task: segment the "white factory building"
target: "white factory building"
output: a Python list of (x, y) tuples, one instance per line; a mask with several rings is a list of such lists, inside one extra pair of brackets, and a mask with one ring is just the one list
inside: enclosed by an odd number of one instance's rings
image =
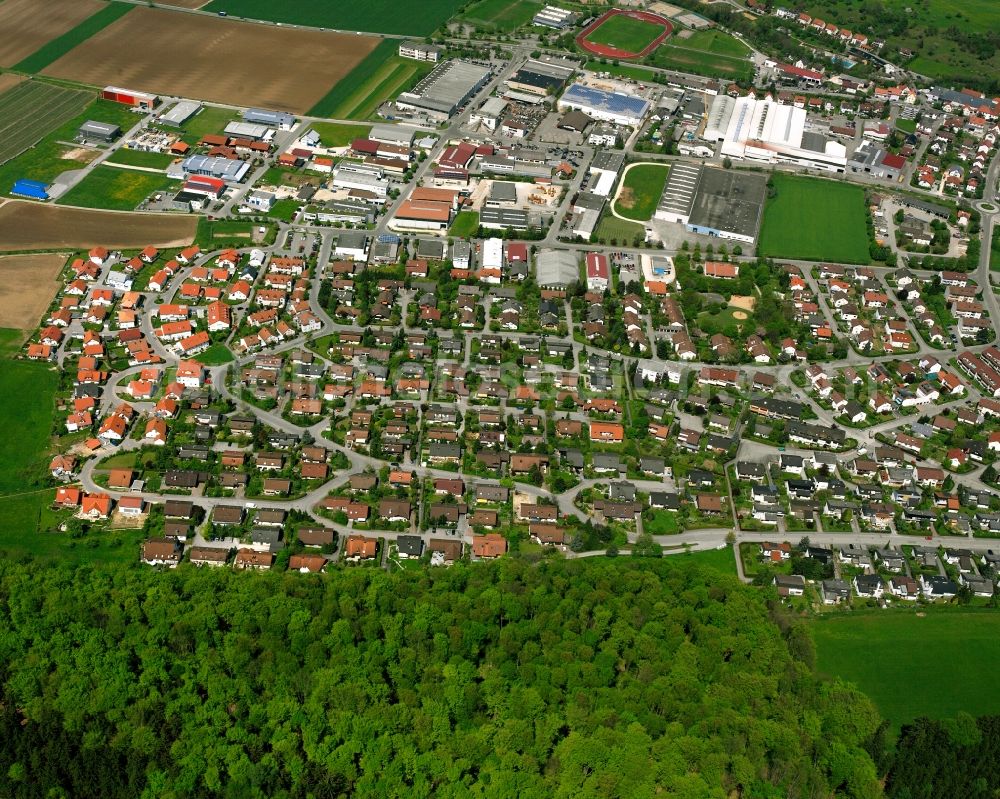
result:
[(752, 96), (733, 98), (726, 95), (718, 95), (713, 98), (704, 135), (705, 139), (720, 145), (720, 152), (723, 156), (772, 164), (782, 162), (833, 172), (845, 172), (848, 155), (845, 146), (820, 134), (806, 129), (807, 110), (789, 105), (782, 105), (770, 99), (758, 99)]

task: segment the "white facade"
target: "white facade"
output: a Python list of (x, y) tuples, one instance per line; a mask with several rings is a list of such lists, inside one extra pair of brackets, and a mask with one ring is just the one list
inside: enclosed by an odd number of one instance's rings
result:
[(502, 269), (503, 263), (503, 240), (499, 238), (491, 238), (484, 241), (483, 246), (482, 267), (485, 269)]
[(835, 172), (845, 172), (847, 160), (846, 147), (841, 143), (823, 138), (806, 130), (807, 112), (803, 109), (788, 105), (781, 105), (770, 99), (759, 100), (752, 96), (733, 98), (726, 95), (718, 95), (713, 99), (704, 135), (704, 139), (722, 144), (719, 151), (724, 156), (773, 164), (783, 162)]

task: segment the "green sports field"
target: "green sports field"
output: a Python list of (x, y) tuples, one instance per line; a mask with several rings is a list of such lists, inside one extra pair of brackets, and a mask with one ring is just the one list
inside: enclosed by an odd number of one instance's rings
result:
[(666, 164), (637, 164), (629, 168), (623, 179), (622, 190), (615, 203), (615, 209), (620, 215), (633, 220), (643, 222), (652, 218), (660, 199), (669, 170)]
[(154, 192), (162, 190), (171, 185), (171, 181), (162, 173), (149, 172), (101, 165), (96, 167), (79, 183), (59, 199), (59, 204), (101, 209), (130, 211), (135, 210), (138, 204)]
[(459, 18), (462, 22), (503, 31), (512, 31), (530, 22), (537, 12), (542, 8), (543, 4), (534, 0), (481, 0), (462, 11)]
[(847, 183), (775, 173), (772, 178), (777, 195), (766, 202), (758, 245), (758, 253), (763, 256), (851, 263), (868, 263), (870, 259), (863, 188)]
[(619, 14), (609, 18), (589, 35), (586, 40), (595, 44), (608, 45), (635, 53), (640, 52), (650, 45), (663, 31), (663, 26), (637, 19), (627, 15)]
[(277, 3), (270, 0), (213, 0), (201, 9), (213, 13), (224, 11), (231, 16), (347, 31), (359, 31), (421, 37), (429, 35), (450, 18), (464, 4), (463, 0), (424, 0), (418, 6), (408, 7), (395, 0), (369, 0), (349, 3), (319, 2), (312, 0), (283, 0)]
[(896, 728), (921, 715), (939, 718), (949, 717), (962, 710), (976, 715), (1000, 712), (1000, 671), (996, 667), (1000, 654), (1000, 616), (996, 612), (943, 608), (928, 610), (922, 618), (914, 612), (885, 612), (818, 619), (810, 624), (816, 645), (818, 668), (823, 675), (841, 677), (854, 683), (871, 697), (882, 713)]
[(677, 38), (674, 44), (680, 47), (736, 58), (743, 58), (749, 55), (750, 50), (747, 46), (732, 36), (718, 29), (709, 29), (695, 32), (688, 38)]
[(747, 80), (753, 77), (753, 67), (750, 61), (743, 57), (735, 57), (705, 50), (690, 48), (680, 41), (675, 46), (672, 39), (656, 48), (650, 56), (652, 64), (660, 68), (688, 72), (713, 77), (721, 77), (735, 80), (742, 79)]

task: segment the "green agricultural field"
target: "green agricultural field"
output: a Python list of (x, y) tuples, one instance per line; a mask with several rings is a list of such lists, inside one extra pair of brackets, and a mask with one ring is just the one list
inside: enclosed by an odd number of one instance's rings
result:
[(502, 31), (512, 31), (529, 23), (538, 11), (542, 8), (543, 4), (534, 0), (482, 0), (465, 9), (459, 17), (459, 21)]
[(0, 163), (8, 161), (26, 150), (63, 123), (79, 114), (94, 97), (91, 92), (67, 88), (31, 79), (21, 83), (0, 95)]
[(106, 161), (110, 163), (116, 163), (140, 167), (158, 169), (164, 169), (172, 163), (178, 157), (167, 153), (162, 153), (128, 149), (120, 147)]
[(101, 209), (131, 211), (154, 192), (166, 189), (174, 183), (163, 174), (100, 165), (95, 168), (79, 183), (59, 199), (59, 204)]
[(402, 8), (397, 0), (370, 0), (366, 2), (344, 3), (318, 2), (314, 0), (284, 0), (278, 4), (270, 0), (213, 0), (201, 9), (213, 13), (224, 11), (233, 16), (347, 31), (358, 31), (422, 37), (429, 35), (456, 13), (466, 0), (426, 0), (420, 4), (419, 10)]
[(634, 18), (620, 13), (610, 18), (602, 24), (587, 37), (587, 41), (597, 44), (608, 45), (635, 53), (640, 52), (650, 45), (663, 31), (662, 26)]
[(478, 230), (479, 226), (479, 216), (478, 212), (472, 211), (462, 211), (456, 217), (449, 230), (449, 236), (460, 238), (468, 238), (474, 236)]
[(64, 171), (81, 168), (81, 162), (64, 158), (72, 147), (62, 142), (72, 142), (80, 125), (89, 120), (101, 121), (119, 125), (125, 131), (135, 124), (137, 117), (124, 106), (113, 102), (95, 99), (79, 114), (46, 135), (34, 146), (0, 166), (0, 193), (7, 194), (17, 178), (27, 178), (50, 183)]
[(638, 164), (629, 167), (623, 179), (622, 188), (615, 203), (615, 209), (620, 215), (632, 220), (645, 222), (652, 218), (663, 191), (669, 170), (669, 166), (662, 164)]
[(721, 77), (734, 80), (749, 79), (753, 76), (753, 65), (746, 58), (737, 58), (696, 49), (690, 49), (682, 45), (672, 45), (669, 41), (660, 46), (647, 58), (647, 62), (661, 68), (688, 72), (713, 77)]
[(48, 42), (34, 53), (15, 65), (14, 69), (21, 72), (38, 73), (67, 53), (130, 11), (133, 6), (127, 3), (111, 2), (64, 34)]
[(884, 612), (819, 619), (810, 624), (816, 645), (818, 670), (825, 675), (841, 677), (855, 683), (872, 698), (882, 713), (896, 728), (921, 715), (945, 719), (963, 710), (975, 715), (1000, 713), (1000, 674), (996, 667), (1000, 653), (1000, 616), (992, 611), (972, 611), (955, 608), (929, 609), (924, 617), (902, 612)]
[(868, 263), (870, 259), (863, 188), (846, 183), (775, 173), (772, 178), (777, 195), (766, 202), (758, 245), (758, 253), (764, 256), (851, 263)]
[(321, 142), (324, 147), (342, 147), (351, 143), (354, 139), (367, 137), (371, 129), (371, 125), (355, 125), (339, 123), (315, 122), (310, 126), (321, 138)]
[(48, 464), (54, 397), (58, 381), (56, 372), (46, 366), (29, 362), (0, 359), (0, 410), (6, 423), (4, 427), (4, 457), (0, 459), (0, 494), (18, 493), (33, 489), (48, 476)]
[(373, 115), (381, 103), (410, 88), (433, 68), (432, 64), (400, 58), (397, 54), (398, 40), (384, 40), (371, 53), (312, 108), (309, 115), (337, 119), (367, 119)]

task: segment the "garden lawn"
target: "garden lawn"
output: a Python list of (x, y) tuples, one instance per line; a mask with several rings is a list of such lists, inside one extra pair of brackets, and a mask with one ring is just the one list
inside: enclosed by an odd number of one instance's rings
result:
[(870, 261), (863, 188), (842, 182), (799, 177), (776, 173), (772, 177), (777, 196), (767, 200), (758, 243), (758, 253), (763, 256), (866, 264)]
[(131, 211), (152, 193), (167, 188), (172, 182), (163, 174), (100, 165), (96, 167), (79, 183), (59, 199), (59, 204), (112, 210)]
[(360, 138), (367, 138), (371, 129), (371, 125), (356, 125), (327, 122), (314, 122), (310, 127), (320, 136), (322, 145), (329, 148), (342, 147), (348, 145), (354, 140)]
[(895, 729), (919, 716), (947, 718), (962, 710), (976, 715), (1000, 713), (1000, 672), (996, 667), (1000, 654), (1000, 616), (993, 611), (974, 611), (948, 607), (927, 609), (925, 618), (913, 612), (882, 612), (816, 619), (810, 626), (816, 644), (818, 669), (824, 675), (841, 677), (854, 683), (870, 696)]
[(165, 169), (178, 157), (167, 153), (151, 152), (120, 147), (107, 159), (108, 162), (155, 169)]
[(619, 14), (611, 17), (597, 28), (587, 37), (587, 41), (597, 44), (610, 45), (620, 49), (636, 53), (640, 52), (650, 45), (664, 31), (662, 26), (634, 18), (623, 14)]
[(221, 365), (233, 361), (234, 357), (231, 351), (222, 343), (216, 343), (211, 345), (199, 355), (197, 357), (198, 361), (207, 366)]
[(669, 170), (669, 166), (662, 164), (637, 164), (629, 167), (623, 179), (622, 189), (615, 203), (615, 209), (620, 215), (636, 221), (647, 221), (652, 218), (662, 193)]
[(644, 227), (638, 223), (615, 218), (606, 208), (591, 237), (591, 241), (614, 244), (633, 244), (637, 238), (641, 242), (645, 237)]
[(456, 217), (449, 230), (449, 236), (461, 238), (468, 238), (474, 236), (478, 230), (479, 226), (479, 216), (478, 212), (472, 211), (462, 211)]

